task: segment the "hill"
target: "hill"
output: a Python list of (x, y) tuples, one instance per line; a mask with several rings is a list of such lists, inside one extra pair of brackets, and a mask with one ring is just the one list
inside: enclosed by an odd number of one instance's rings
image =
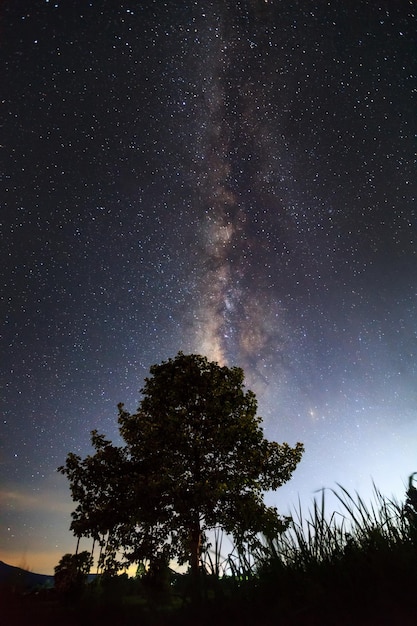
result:
[(21, 568), (9, 565), (0, 560), (0, 585), (3, 586), (12, 587), (21, 590), (29, 590), (35, 587), (53, 587), (54, 583), (54, 577), (30, 572)]

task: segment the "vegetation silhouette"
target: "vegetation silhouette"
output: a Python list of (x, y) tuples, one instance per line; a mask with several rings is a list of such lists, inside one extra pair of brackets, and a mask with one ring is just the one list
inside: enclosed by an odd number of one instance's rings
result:
[(92, 556), (87, 550), (76, 554), (65, 554), (61, 559), (59, 563), (55, 568), (54, 585), (56, 591), (64, 600), (72, 601), (78, 597), (83, 592), (92, 563)]
[[(220, 366), (199, 355), (186, 355), (180, 352), (175, 358), (153, 366), (142, 390), (143, 397), (136, 413), (130, 414), (119, 404), (119, 428), (125, 447), (116, 447), (94, 430), (91, 441), (96, 453), (83, 459), (71, 453), (59, 471), (68, 477), (73, 498), (77, 503), (71, 527), (76, 537), (89, 536), (100, 545), (99, 565), (108, 574), (116, 574), (120, 567), (129, 563), (150, 562), (151, 571), (166, 569), (170, 560), (189, 564), (195, 599), (201, 596), (201, 557), (207, 542), (207, 532), (219, 526), (233, 537), (238, 547), (256, 544), (260, 532), (271, 538), (286, 528), (289, 520), (280, 516), (275, 508), (264, 505), (263, 491), (276, 489), (290, 479), (303, 453), (303, 444), (297, 443), (294, 448), (264, 439), (254, 393), (244, 388), (244, 374), (241, 368)], [(122, 552), (123, 560), (117, 557)]]
[[(243, 387), (243, 371), (238, 368), (224, 368), (200, 356), (179, 354), (172, 360), (153, 366), (142, 390), (143, 398), (137, 412), (131, 415), (119, 404), (119, 427), (125, 446), (117, 447), (96, 431), (92, 431), (93, 454), (83, 459), (71, 453), (59, 471), (69, 478), (72, 496), (77, 505), (72, 515), (71, 528), (77, 538), (90, 537), (94, 545), (86, 558), (93, 559), (95, 545), (99, 545), (98, 576), (74, 595), (71, 606), (57, 604), (51, 615), (62, 623), (101, 623), (169, 625), (245, 624), (286, 626), (409, 625), (417, 623), (417, 503), (416, 474), (410, 475), (404, 503), (386, 497), (374, 486), (373, 500), (367, 505), (358, 493), (350, 494), (343, 486), (323, 491), (306, 514), (300, 505), (286, 518), (263, 503), (263, 490), (275, 489), (289, 479), (302, 456), (303, 445), (290, 446), (264, 440), (254, 394)], [(119, 572), (121, 567), (134, 561), (139, 565), (134, 580)], [(169, 568), (170, 558), (189, 565), (188, 573), (181, 574)], [(338, 503), (338, 511), (327, 512), (326, 495), (329, 491)], [(227, 554), (223, 554), (224, 538), (234, 538)], [(66, 555), (74, 566), (77, 555)]]
[(1, 598), (5, 623), (24, 625), (73, 624), (100, 623), (126, 625), (139, 622), (145, 626), (205, 625), (238, 623), (243, 625), (308, 626), (382, 626), (411, 626), (416, 624), (417, 600), (415, 592), (417, 580), (417, 546), (414, 529), (414, 506), (416, 491), (411, 475), (404, 504), (386, 497), (375, 487), (373, 501), (367, 505), (358, 494), (351, 494), (341, 486), (331, 492), (339, 500), (338, 512), (326, 512), (326, 489), (313, 503), (311, 510), (305, 513), (299, 505), (286, 531), (271, 538), (261, 537), (257, 545), (235, 548), (226, 556), (222, 555), (222, 530), (218, 530), (211, 546), (207, 544), (201, 560), (205, 593), (204, 610), (190, 602), (190, 575), (166, 570), (160, 579), (157, 572), (150, 575), (140, 566), (136, 578), (129, 578), (125, 575), (100, 575), (84, 587), (84, 592), (71, 602), (63, 604), (39, 595), (14, 595), (9, 591), (6, 599), (3, 588)]

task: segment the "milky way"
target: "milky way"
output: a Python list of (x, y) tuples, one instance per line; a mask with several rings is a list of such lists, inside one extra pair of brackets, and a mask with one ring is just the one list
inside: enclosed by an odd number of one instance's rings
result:
[(278, 441), (304, 441), (306, 452), (290, 483), (267, 498), (286, 513), (299, 496), (308, 505), (316, 490), (339, 482), (368, 498), (372, 477), (382, 492), (402, 497), (408, 475), (417, 470), (416, 181), (415, 173), (417, 66), (415, 43), (416, 17), (412, 2), (266, 1), (119, 2), (91, 0), (84, 3), (30, 0), (2, 3), (0, 11), (5, 78), (2, 82), (2, 195), (1, 264), (3, 333), (1, 347), (2, 419), (1, 434), (2, 506), (0, 559), (50, 574), (62, 554), (75, 548), (68, 529), (72, 505), (65, 479), (56, 472), (68, 453), (89, 454), (89, 433), (94, 427), (118, 442), (116, 405), (121, 401), (134, 411), (149, 367), (182, 351), (201, 353), (221, 363), (244, 367), (248, 386), (256, 392), (267, 436)]
[[(247, 371), (253, 385), (260, 381), (266, 382), (272, 362), (276, 362), (282, 350), (281, 330), (284, 316), (272, 293), (282, 268), (275, 268), (266, 260), (284, 244), (278, 240), (272, 245), (266, 226), (270, 212), (274, 216), (283, 210), (274, 194), (273, 177), (282, 174), (269, 158), (273, 139), (268, 101), (269, 92), (264, 64), (259, 62), (268, 51), (269, 41), (265, 34), (267, 20), (262, 23), (256, 10), (242, 15), (223, 8), (212, 16), (211, 34), (214, 41), (209, 59), (205, 61), (201, 88), (204, 95), (201, 117), (202, 126), (207, 129), (201, 167), (197, 175), (204, 210), (203, 233), (204, 250), (203, 277), (200, 284), (201, 302), (195, 314), (196, 328), (196, 348), (221, 363), (238, 363)], [(249, 67), (241, 62), (244, 57)], [(258, 237), (263, 232), (267, 238)]]

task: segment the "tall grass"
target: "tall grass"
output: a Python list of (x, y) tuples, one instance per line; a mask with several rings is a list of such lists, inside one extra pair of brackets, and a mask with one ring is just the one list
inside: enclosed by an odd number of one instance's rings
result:
[[(367, 504), (357, 492), (352, 494), (340, 484), (336, 489), (322, 490), (309, 509), (304, 511), (300, 502), (293, 512), (290, 525), (283, 534), (270, 538), (264, 538), (256, 544), (234, 546), (226, 558), (221, 555), (223, 537), (219, 530), (204, 560), (204, 568), (207, 574), (218, 581), (216, 589), (225, 593), (236, 606), (244, 607), (247, 614), (263, 615), (280, 623), (325, 624), (334, 623), (334, 615), (338, 615), (339, 623), (372, 624), (383, 618), (386, 623), (397, 624), (400, 615), (404, 624), (417, 623), (417, 606), (415, 590), (417, 586), (417, 536), (413, 529), (413, 518), (406, 506), (395, 499), (385, 497), (374, 484), (371, 501)], [(327, 510), (330, 499), (335, 510)], [(407, 621), (409, 613), (413, 616)]]
[[(313, 501), (312, 508), (305, 512), (300, 502), (292, 514), (289, 528), (283, 533), (275, 537), (246, 545), (234, 545), (228, 556), (222, 556), (222, 550), (224, 535), (220, 529), (216, 529), (213, 541), (209, 545), (203, 556), (202, 566), (206, 573), (219, 577), (232, 576), (242, 580), (257, 576), (267, 562), (278, 561), (282, 567), (305, 570), (313, 566), (325, 565), (336, 562), (353, 551), (366, 552), (372, 547), (383, 549), (394, 550), (403, 545), (410, 547), (410, 524), (405, 512), (405, 506), (394, 498), (387, 498), (373, 484), (373, 499), (367, 504), (357, 492), (353, 495), (341, 485), (337, 485), (337, 489), (321, 490), (321, 495)], [(337, 510), (329, 512), (326, 507), (326, 490), (336, 498)]]
[(279, 559), (283, 566), (303, 569), (337, 561), (354, 550), (367, 552), (372, 546), (392, 550), (409, 541), (409, 524), (404, 512), (404, 506), (395, 499), (390, 499), (382, 495), (374, 484), (373, 500), (367, 505), (357, 492), (352, 496), (343, 486), (338, 485), (338, 490), (329, 490), (336, 498), (339, 510), (329, 513), (326, 509), (326, 490), (322, 489), (320, 498), (314, 500), (312, 509), (305, 516), (300, 503), (294, 513), (289, 529), (281, 535), (267, 542), (272, 556)]
[(337, 510), (330, 513), (326, 510), (326, 490), (322, 490), (321, 495), (313, 501), (312, 507), (305, 516), (300, 503), (294, 512), (290, 526), (282, 535), (265, 541), (267, 548), (267, 555), (257, 572), (257, 586), (264, 601), (274, 598), (281, 611), (289, 613), (319, 614), (324, 624), (327, 616), (336, 612), (348, 614), (359, 623), (371, 623), (376, 614), (394, 615), (406, 607), (414, 612), (417, 624), (417, 607), (415, 590), (417, 586), (417, 548), (404, 505), (393, 498), (387, 498), (374, 486), (372, 500), (367, 504), (356, 491), (353, 495), (339, 484), (336, 490), (328, 490), (336, 498)]

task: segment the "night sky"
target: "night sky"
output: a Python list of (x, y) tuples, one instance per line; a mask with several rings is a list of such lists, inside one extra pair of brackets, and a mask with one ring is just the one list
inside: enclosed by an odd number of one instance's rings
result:
[(124, 0), (2, 0), (0, 11), (1, 89), (1, 386), (1, 491), (0, 560), (50, 575), (64, 552), (75, 552), (75, 541), (68, 529), (72, 504), (67, 479), (56, 472), (70, 450), (84, 456), (91, 451), (89, 433), (96, 428), (119, 444), (116, 403), (135, 411), (149, 367), (182, 351), (203, 354), (217, 362), (244, 367), (248, 386), (256, 392), (267, 438), (282, 442), (304, 441), (306, 452), (290, 483), (267, 498), (285, 514), (300, 496), (307, 510), (317, 489), (338, 483), (368, 499), (373, 480), (384, 494), (403, 498), (408, 475), (417, 470), (417, 273), (416, 190), (417, 85), (416, 4), (407, 0), (251, 0)]

